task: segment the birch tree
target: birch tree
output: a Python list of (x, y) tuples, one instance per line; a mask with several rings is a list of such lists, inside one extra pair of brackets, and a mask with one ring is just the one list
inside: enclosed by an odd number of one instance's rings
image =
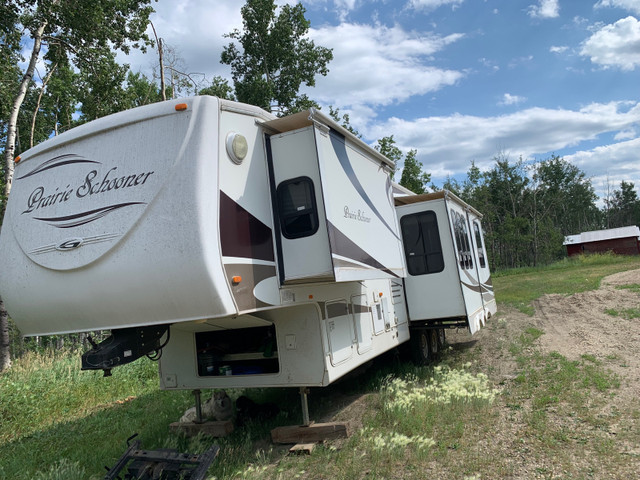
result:
[[(13, 177), (19, 116), (29, 90), (33, 86), (36, 64), (46, 64), (48, 72), (53, 67), (65, 69), (72, 67), (87, 79), (99, 81), (105, 72), (114, 67), (114, 49), (128, 54), (131, 48), (143, 48), (151, 42), (145, 33), (152, 10), (149, 0), (96, 0), (79, 2), (70, 0), (5, 0), (0, 6), (0, 58), (3, 75), (5, 66), (11, 65), (9, 75), (14, 74), (18, 80), (10, 83), (12, 91), (0, 92), (4, 99), (10, 96), (8, 116), (3, 116), (2, 134), (4, 138), (3, 187), (0, 211), (4, 212), (6, 201), (10, 193)], [(8, 316), (0, 299), (0, 371), (10, 365), (8, 329)], [(21, 71), (15, 59), (15, 45), (24, 47), (27, 51), (27, 66)], [(100, 105), (91, 112), (97, 116), (109, 112)], [(98, 97), (84, 96), (85, 102), (94, 102)]]

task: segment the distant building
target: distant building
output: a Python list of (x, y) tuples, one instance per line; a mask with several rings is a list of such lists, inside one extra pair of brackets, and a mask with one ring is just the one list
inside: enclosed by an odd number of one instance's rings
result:
[(613, 253), (625, 255), (640, 255), (640, 229), (637, 225), (604, 230), (591, 231), (565, 237), (564, 245), (566, 245), (568, 256), (571, 256), (586, 253), (591, 253), (612, 251)]

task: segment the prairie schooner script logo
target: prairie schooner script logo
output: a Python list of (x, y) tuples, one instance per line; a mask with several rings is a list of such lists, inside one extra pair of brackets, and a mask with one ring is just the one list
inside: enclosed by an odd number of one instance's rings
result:
[(356, 220), (367, 223), (371, 222), (371, 217), (367, 217), (361, 210), (354, 211), (350, 211), (348, 206), (344, 206), (344, 217), (350, 219)]
[[(120, 175), (117, 167), (113, 167), (104, 173), (97, 167), (88, 172), (78, 185), (67, 184), (64, 188), (59, 186), (52, 190), (52, 187), (40, 185), (35, 188), (28, 197), (26, 208), (22, 213), (23, 215), (36, 212), (45, 214), (48, 207), (63, 204), (73, 199), (86, 199), (112, 191), (135, 188), (145, 184), (154, 171), (131, 173)], [(126, 202), (55, 217), (32, 217), (36, 220), (40, 220), (58, 228), (70, 228), (85, 224), (101, 218), (114, 211), (132, 205), (144, 204), (144, 202)], [(18, 178), (18, 180), (36, 175), (44, 171), (72, 164), (87, 164), (102, 165), (101, 162), (90, 160), (74, 154), (68, 154), (55, 157), (45, 162), (26, 174)]]

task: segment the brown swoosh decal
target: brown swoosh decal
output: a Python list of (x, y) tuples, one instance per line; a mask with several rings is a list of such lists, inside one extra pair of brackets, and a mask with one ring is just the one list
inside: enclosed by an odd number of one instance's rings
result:
[[(240, 311), (254, 310), (260, 308), (268, 307), (272, 306), (261, 301), (254, 296), (254, 287), (262, 281), (272, 277), (276, 277), (276, 270), (275, 266), (268, 265), (246, 264), (231, 263), (225, 265), (225, 269), (229, 283), (237, 305)], [(240, 283), (234, 284), (231, 279), (235, 276), (239, 276), (243, 279)]]
[(220, 236), (222, 255), (231, 257), (252, 258), (265, 261), (274, 261), (274, 248), (271, 228), (262, 222), (220, 190)]

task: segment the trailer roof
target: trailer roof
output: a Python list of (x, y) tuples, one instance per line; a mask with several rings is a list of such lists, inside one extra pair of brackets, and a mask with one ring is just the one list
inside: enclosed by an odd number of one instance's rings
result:
[(438, 199), (443, 199), (445, 198), (453, 200), (472, 212), (480, 218), (484, 216), (473, 207), (469, 205), (451, 192), (447, 190), (441, 190), (436, 192), (401, 196), (394, 197), (395, 205), (399, 206), (428, 201)]
[(389, 159), (373, 148), (368, 145), (332, 119), (315, 108), (307, 110), (291, 115), (264, 122), (260, 124), (278, 133), (282, 133), (306, 127), (318, 123), (337, 131), (342, 135), (348, 138), (362, 149), (368, 154), (394, 170), (396, 163)]

